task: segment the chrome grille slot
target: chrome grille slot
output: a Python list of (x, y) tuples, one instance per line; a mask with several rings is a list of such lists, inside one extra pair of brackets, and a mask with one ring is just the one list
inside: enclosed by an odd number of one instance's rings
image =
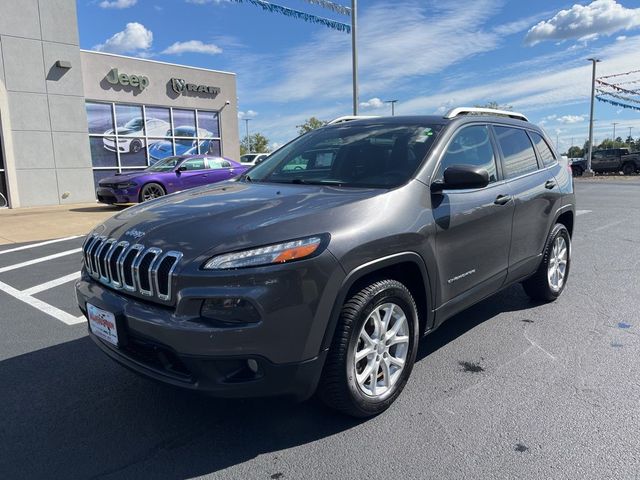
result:
[(157, 248), (149, 248), (147, 251), (140, 255), (134, 264), (135, 278), (138, 286), (138, 290), (144, 295), (151, 296), (153, 295), (153, 290), (151, 272), (152, 266), (161, 252), (161, 250)]
[(152, 271), (152, 277), (154, 278), (157, 296), (162, 300), (169, 300), (171, 296), (171, 285), (173, 273), (178, 264), (179, 261), (182, 257), (182, 253), (175, 251), (169, 251), (158, 261)]
[(160, 249), (155, 247), (147, 248), (140, 244), (131, 245), (127, 242), (94, 234), (87, 238), (83, 246), (83, 258), (86, 272), (95, 279), (108, 286), (117, 289), (123, 289), (132, 293), (139, 293), (145, 296), (156, 296), (159, 300), (166, 301), (171, 300), (173, 275), (183, 255), (177, 251), (169, 251), (165, 253)]

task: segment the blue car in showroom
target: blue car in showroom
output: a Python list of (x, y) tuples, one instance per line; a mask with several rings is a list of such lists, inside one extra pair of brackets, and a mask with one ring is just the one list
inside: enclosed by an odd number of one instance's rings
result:
[[(219, 141), (212, 139), (197, 139), (193, 137), (211, 135), (211, 132), (201, 129), (197, 133), (195, 128), (190, 126), (175, 127), (174, 133), (174, 137), (192, 137), (191, 138), (175, 138), (175, 155), (195, 155), (199, 154), (220, 155), (219, 146)], [(173, 142), (169, 139), (157, 141), (149, 145), (149, 152), (150, 162), (153, 163), (174, 155), (173, 148)], [(171, 130), (168, 130), (166, 136), (171, 137)]]

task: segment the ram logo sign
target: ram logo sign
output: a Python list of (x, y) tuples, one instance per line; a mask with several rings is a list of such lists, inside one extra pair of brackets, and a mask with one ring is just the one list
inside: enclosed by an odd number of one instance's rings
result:
[(172, 88), (176, 93), (181, 94), (201, 94), (210, 95), (214, 97), (220, 93), (220, 88), (211, 86), (203, 85), (199, 85), (191, 83), (186, 82), (186, 80), (177, 78), (171, 78), (170, 82)]

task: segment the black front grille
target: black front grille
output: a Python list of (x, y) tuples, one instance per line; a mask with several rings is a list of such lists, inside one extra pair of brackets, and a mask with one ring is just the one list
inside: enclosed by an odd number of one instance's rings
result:
[(158, 247), (146, 248), (140, 244), (129, 245), (126, 241), (119, 241), (101, 236), (93, 235), (87, 239), (83, 247), (85, 267), (88, 273), (97, 280), (111, 287), (141, 294), (147, 296), (155, 296), (160, 300), (167, 301), (171, 300), (171, 287), (174, 272), (182, 256), (182, 252), (170, 251), (163, 253)]
[(123, 347), (124, 352), (132, 358), (148, 367), (178, 378), (185, 381), (192, 381), (192, 374), (189, 370), (174, 352), (165, 346), (133, 337), (129, 337), (129, 339)]

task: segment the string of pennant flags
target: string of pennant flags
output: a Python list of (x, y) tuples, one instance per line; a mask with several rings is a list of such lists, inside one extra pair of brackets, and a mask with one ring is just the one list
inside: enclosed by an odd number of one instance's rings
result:
[[(632, 71), (609, 75), (601, 77), (595, 80), (597, 85), (596, 90), (597, 94), (596, 99), (601, 102), (607, 103), (621, 108), (640, 111), (640, 106), (631, 104), (640, 104), (640, 98), (636, 97), (640, 94), (640, 89), (636, 89), (623, 87), (621, 85), (627, 85), (636, 83), (640, 83), (640, 79), (634, 79), (628, 80), (629, 76), (640, 73), (640, 70), (632, 70)], [(626, 77), (624, 81), (610, 80), (608, 79), (617, 79), (621, 77)]]
[[(351, 26), (345, 23), (312, 14), (273, 3), (262, 0), (232, 0), (237, 3), (246, 3), (251, 4), (271, 13), (278, 13), (290, 17), (302, 20), (311, 23), (320, 24), (332, 29), (343, 32), (351, 33)], [(351, 9), (326, 0), (305, 0), (309, 3), (317, 5), (331, 10), (335, 12), (347, 15), (351, 15)]]

